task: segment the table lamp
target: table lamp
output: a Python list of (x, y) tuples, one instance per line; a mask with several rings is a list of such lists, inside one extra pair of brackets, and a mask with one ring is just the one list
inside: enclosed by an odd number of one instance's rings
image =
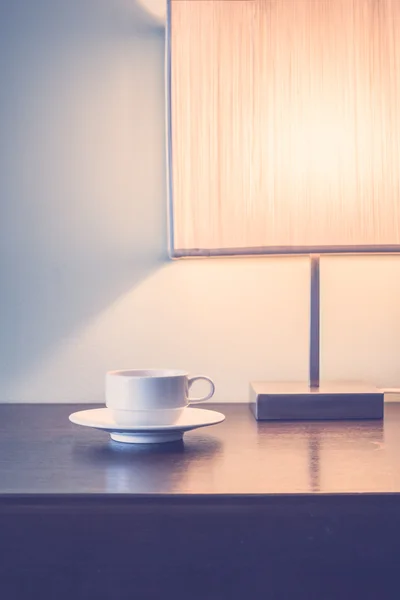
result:
[(320, 382), (320, 335), (319, 276), (320, 258), (327, 254), (394, 253), (400, 250), (400, 3), (389, 0), (189, 0), (169, 0), (167, 10), (166, 51), (170, 250), (172, 258), (302, 254), (310, 256), (310, 348), (309, 381), (297, 383), (257, 382), (251, 383), (251, 404), (256, 419), (342, 419), (383, 418), (383, 391), (360, 383)]

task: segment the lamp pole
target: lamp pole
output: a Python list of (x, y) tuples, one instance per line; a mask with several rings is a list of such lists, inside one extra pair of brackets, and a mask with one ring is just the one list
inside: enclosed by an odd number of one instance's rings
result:
[(309, 383), (311, 388), (319, 388), (320, 382), (320, 254), (312, 254), (310, 257), (310, 337), (309, 360)]

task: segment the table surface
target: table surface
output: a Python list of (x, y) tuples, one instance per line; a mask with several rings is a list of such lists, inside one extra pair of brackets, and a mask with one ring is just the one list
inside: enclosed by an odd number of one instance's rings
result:
[(384, 421), (279, 423), (256, 422), (247, 405), (207, 405), (224, 413), (227, 419), (222, 424), (186, 433), (183, 442), (151, 446), (136, 446), (112, 442), (107, 433), (71, 424), (68, 419), (70, 412), (93, 407), (72, 405), (5, 405), (0, 405), (0, 496), (33, 494), (134, 495), (240, 495), (378, 493), (400, 493), (400, 404), (386, 404)]

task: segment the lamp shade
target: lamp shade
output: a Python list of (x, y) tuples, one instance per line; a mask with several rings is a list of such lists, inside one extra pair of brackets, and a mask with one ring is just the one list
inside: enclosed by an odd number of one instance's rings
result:
[(244, 252), (323, 252), (400, 251), (400, 2), (396, 0), (170, 0), (168, 33), (170, 174), (171, 208), (171, 253), (176, 256)]

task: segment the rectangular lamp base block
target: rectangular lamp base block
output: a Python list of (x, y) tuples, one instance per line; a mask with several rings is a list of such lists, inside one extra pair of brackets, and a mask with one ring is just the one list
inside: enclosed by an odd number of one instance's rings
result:
[(250, 407), (257, 420), (280, 421), (317, 420), (349, 420), (382, 419), (384, 406), (384, 393), (373, 387), (362, 383), (348, 382), (322, 382), (318, 388), (311, 387), (306, 383), (299, 382), (279, 383), (280, 382), (250, 382)]

